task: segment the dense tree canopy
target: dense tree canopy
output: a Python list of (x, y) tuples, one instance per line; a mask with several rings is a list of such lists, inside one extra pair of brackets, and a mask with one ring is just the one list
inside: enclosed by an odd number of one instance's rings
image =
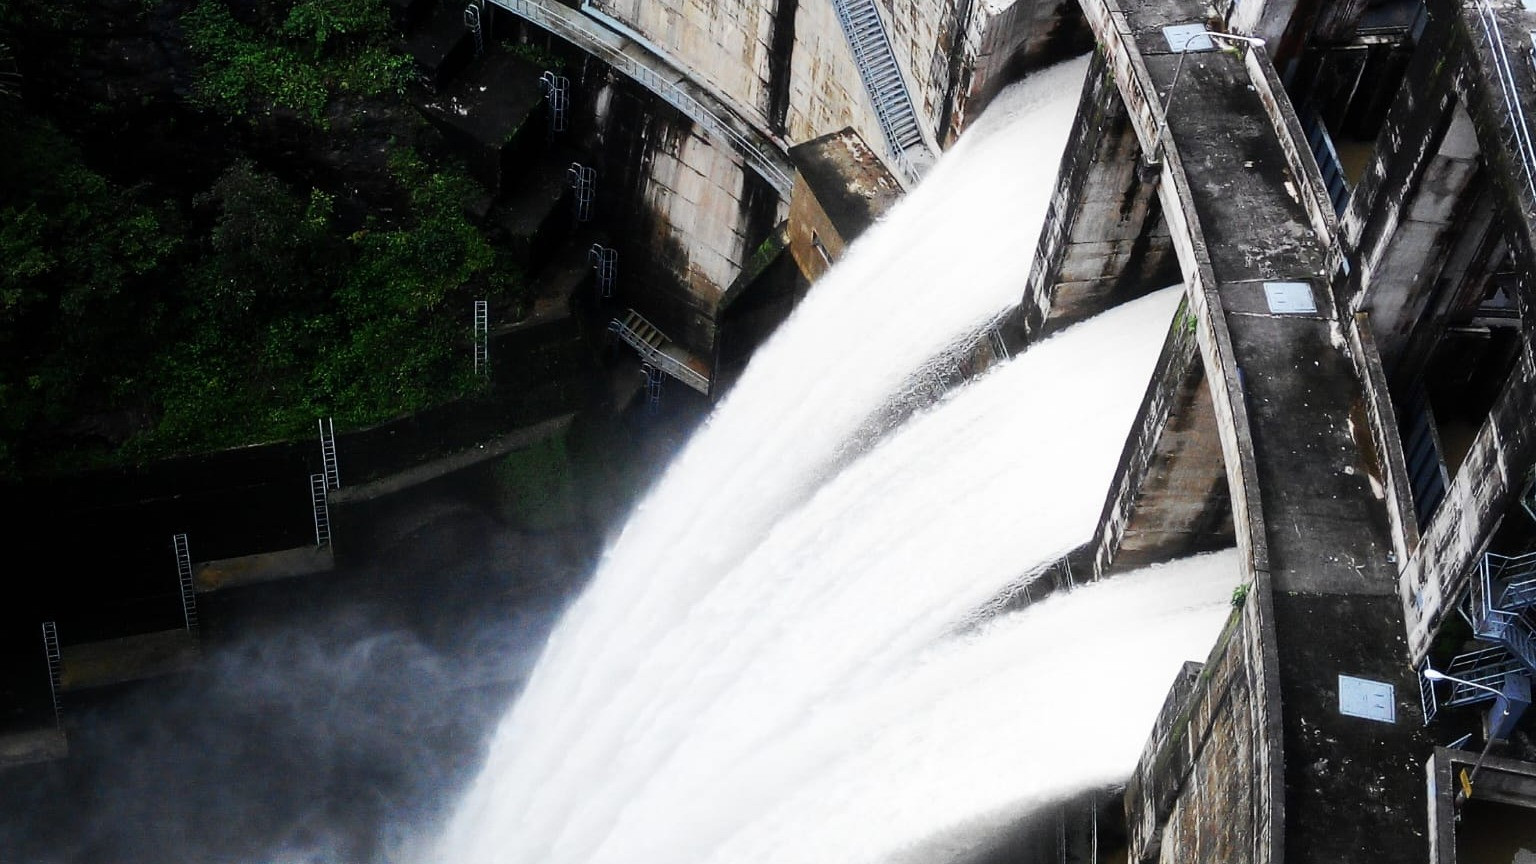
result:
[[(439, 147), (431, 157), (402, 141), (389, 145), (387, 175), (360, 191), (263, 144), (262, 119), (279, 114), (310, 124), (312, 136), (343, 136), (325, 121), (337, 99), (404, 104), (411, 72), (381, 0), (200, 0), (178, 6), (173, 33), (197, 62), (192, 86), (174, 94), (176, 112), (143, 121), (166, 124), (196, 115), (244, 132), (224, 135), (212, 182), (198, 192), (130, 175), (102, 158), (101, 131), (86, 121), (50, 117), (49, 100), (26, 97), (45, 83), (52, 94), (72, 82), (31, 78), (23, 56), (18, 94), (0, 98), (0, 326), (0, 474), (15, 474), (261, 442), (306, 433), (319, 415), (354, 425), (375, 422), (461, 395), (475, 385), (467, 364), (467, 298), (517, 290), (517, 274), (497, 265), (498, 251), (464, 210), (479, 190)], [(24, 38), (40, 17), (41, 0), (0, 0), (0, 44)], [(346, 139), (327, 142), (330, 152), (348, 152)], [(145, 0), (141, 15), (161, 9), (161, 1)]]

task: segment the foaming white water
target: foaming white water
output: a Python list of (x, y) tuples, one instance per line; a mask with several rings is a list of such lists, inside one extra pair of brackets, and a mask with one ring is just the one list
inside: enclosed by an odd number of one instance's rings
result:
[[(585, 726), (612, 698), (613, 689), (646, 661), (663, 633), (751, 549), (781, 514), (802, 500), (839, 458), (851, 435), (892, 397), (923, 363), (973, 333), (1017, 300), (1027, 275), (1032, 249), (1043, 222), (1086, 65), (1086, 57), (1034, 75), (999, 96), (976, 125), (939, 161), (925, 181), (855, 243), (758, 354), (740, 381), (629, 519), (582, 595), (558, 625), (522, 697), (501, 725), (488, 765), (451, 831), (454, 849), (475, 845), (469, 825), (494, 821), (500, 812), (549, 814), (529, 831), (558, 831), (565, 822), (554, 810), (580, 806), (581, 799), (554, 801), (535, 781), (519, 785), (504, 778), (564, 777), (569, 763), (605, 733)], [(477, 859), (456, 853), (452, 861), (505, 860), (505, 851), (487, 846)]]
[[(776, 835), (770, 815), (792, 809), (806, 789), (823, 788), (828, 761), (850, 757), (890, 711), (910, 716), (929, 707), (922, 696), (904, 706), (896, 695), (922, 653), (942, 644), (957, 623), (1024, 574), (1088, 539), (1179, 294), (1169, 288), (1094, 319), (1036, 347), (922, 415), (826, 484), (804, 505), (780, 520), (761, 544), (690, 603), (676, 607), (639, 665), (623, 654), (596, 659), (610, 675), (606, 701), (573, 718), (547, 703), (540, 717), (568, 732), (558, 768), (530, 775), (505, 727), (484, 775), (453, 828), (443, 861), (575, 862), (749, 860), (772, 857)], [(1171, 639), (1169, 656), (1180, 659), (1205, 652)], [(1099, 778), (1097, 770), (1056, 776), (1056, 785)], [(1138, 654), (1135, 676), (1145, 681), (1152, 655)], [(840, 734), (806, 733), (831, 716)], [(1133, 712), (1124, 718), (1143, 734), (1150, 717)], [(1172, 672), (1149, 686), (1160, 700)], [(839, 803), (838, 785), (819, 798)], [(888, 705), (881, 712), (858, 709), (860, 703)], [(992, 686), (978, 678), (973, 700)], [(936, 764), (946, 761), (942, 746), (930, 755)], [(1192, 639), (1210, 644), (1208, 627)], [(1152, 615), (1147, 627), (1171, 626)], [(1015, 715), (997, 729), (1021, 723)]]
[(806, 763), (783, 799), (755, 817), (700, 861), (723, 864), (793, 861), (805, 863), (852, 864), (903, 859), (903, 852), (922, 850), (913, 860), (936, 864), (983, 846), (1032, 807), (1125, 779), (1133, 768), (1170, 684), (1186, 659), (1204, 659), (1230, 610), (1229, 599), (1240, 569), (1236, 553), (1231, 551), (1173, 562), (1086, 586), (992, 621), (973, 634), (935, 644), (913, 664), (828, 703), (786, 737), (735, 770), (737, 784), (771, 786), (786, 775), (785, 753)]
[[(551, 848), (557, 861), (620, 861), (652, 841), (664, 860), (692, 860), (786, 792), (782, 785), (738, 782), (736, 765), (777, 744), (810, 714), (911, 662), (913, 656), (1033, 568), (1054, 560), (1090, 538), (1127, 433), (1180, 294), (1168, 289), (1104, 315), (1037, 347), (926, 413), (827, 483), (802, 507), (780, 519), (764, 541), (692, 608), (681, 609), (631, 679), (613, 684), (609, 703), (587, 721), (593, 734), (568, 764), (600, 769), (605, 781), (594, 786), (580, 769), (545, 786), (555, 799), (570, 795), (581, 801)], [(679, 831), (674, 814), (688, 812), (687, 831)], [(703, 820), (711, 800), (726, 805)], [(520, 841), (504, 835), (497, 845)]]

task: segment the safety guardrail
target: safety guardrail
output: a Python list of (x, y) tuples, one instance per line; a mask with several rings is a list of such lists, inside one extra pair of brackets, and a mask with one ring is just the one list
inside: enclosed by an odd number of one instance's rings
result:
[(711, 135), (728, 142), (742, 155), (750, 167), (782, 195), (789, 195), (794, 181), (760, 146), (737, 130), (692, 94), (616, 47), (604, 41), (590, 29), (599, 26), (591, 19), (555, 5), (534, 0), (490, 0), (497, 5), (579, 46), (657, 95), (704, 128)]

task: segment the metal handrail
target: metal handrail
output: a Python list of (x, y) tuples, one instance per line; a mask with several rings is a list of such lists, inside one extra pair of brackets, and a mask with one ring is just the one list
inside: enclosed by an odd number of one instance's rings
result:
[(906, 147), (901, 143), (890, 107), (881, 96), (880, 88), (872, 75), (870, 50), (878, 52), (882, 47), (888, 52), (899, 79), (900, 96), (915, 124), (918, 122), (904, 76), (902, 76), (882, 20), (872, 3), (868, 9), (875, 22), (880, 44), (870, 46), (860, 36), (847, 0), (834, 0), (833, 5), (841, 26), (850, 43), (856, 64), (874, 107), (877, 121), (885, 137), (891, 157), (909, 182), (916, 182), (920, 177), (915, 165), (906, 154)]
[(1503, 611), (1517, 611), (1509, 608), (1512, 602), (1522, 607), (1531, 605), (1531, 601), (1536, 600), (1536, 551), (1516, 556), (1507, 556), (1489, 552), (1484, 555), (1483, 568), (1487, 579), (1499, 581), (1501, 587), (1497, 605)]
[(1519, 97), (1519, 89), (1505, 49), (1501, 30), (1492, 9), (1485, 0), (1480, 0), (1476, 7), (1481, 27), (1494, 63), (1507, 114), (1513, 128), (1517, 153), (1527, 178), (1527, 190), (1530, 194), (1526, 209), (1531, 209), (1532, 202), (1536, 202), (1536, 145), (1533, 141)]
[(648, 362), (703, 394), (708, 395), (710, 387), (709, 379), (690, 367), (641, 338), (639, 334), (624, 321), (613, 319), (609, 325), (609, 329), (619, 335), (621, 339), (639, 352), (644, 362)]
[(658, 95), (711, 133), (730, 142), (743, 156), (752, 168), (782, 195), (788, 195), (793, 186), (792, 178), (752, 141), (734, 129), (695, 97), (620, 50), (599, 40), (577, 23), (595, 19), (582, 18), (574, 20), (556, 12), (537, 0), (490, 0), (497, 5), (571, 41)]

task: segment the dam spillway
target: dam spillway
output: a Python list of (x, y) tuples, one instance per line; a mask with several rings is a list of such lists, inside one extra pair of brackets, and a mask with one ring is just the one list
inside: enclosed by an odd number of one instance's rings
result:
[[(1127, 301), (1150, 289), (1182, 280), (1192, 301), (1170, 329), (1128, 433), (1093, 531), (1056, 575), (1070, 584), (1236, 544), (1248, 580), (1240, 616), (1187, 689), (1176, 688), (1156, 720), (1123, 802), (1136, 861), (1308, 861), (1380, 853), (1375, 837), (1391, 837), (1393, 855), (1448, 860), (1483, 804), (1529, 805), (1532, 751), (1519, 693), (1532, 668), (1521, 641), (1533, 622), (1523, 592), (1536, 546), (1536, 463), (1532, 269), (1531, 16), (1516, 0), (1301, 4), (1240, 0), (1218, 10), (1187, 2), (993, 4), (900, 0), (878, 5), (925, 140), (944, 143), (970, 124), (994, 92), (978, 81), (1038, 74), (1037, 46), (1087, 37), (1095, 53), (1036, 246), (1014, 235), (994, 237), (1028, 271), (980, 307), (955, 309), (952, 325), (988, 334), (979, 342), (915, 346), (916, 362), (849, 350), (886, 297), (852, 300), (822, 365), (928, 366), (904, 396), (907, 404), (867, 422), (836, 412), (789, 474), (806, 480), (852, 463), (935, 388)], [(551, 33), (494, 11), (508, 38), (600, 41), (575, 110), (600, 114), (646, 73), (699, 99), (709, 118), (653, 103), (668, 132), (602, 166), (634, 187), (625, 205), (646, 219), (620, 258), (653, 268), (628, 284), (629, 300), (700, 358), (718, 357), (729, 330), (727, 300), (753, 295), (748, 265), (763, 224), (787, 217), (791, 244), (859, 268), (858, 252), (803, 231), (781, 195), (802, 196), (806, 177), (768, 177), (795, 169), (794, 144), (847, 130), (899, 174), (827, 4), (739, 3), (716, 40), (697, 38), (698, 20), (667, 23), (662, 5), (598, 0), (561, 7), (586, 35)], [(802, 489), (740, 514), (762, 526), (809, 493)], [(906, 335), (945, 303), (935, 298), (897, 310), (914, 320), (883, 336)]]

